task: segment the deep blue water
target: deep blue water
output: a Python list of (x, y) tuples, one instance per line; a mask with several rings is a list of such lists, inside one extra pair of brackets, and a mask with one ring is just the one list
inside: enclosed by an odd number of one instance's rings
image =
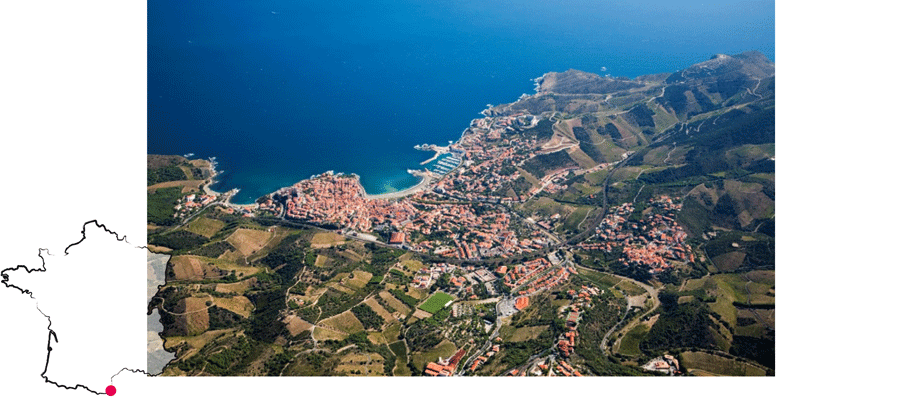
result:
[(416, 143), (444, 144), (456, 139), (486, 105), (511, 102), (524, 93), (533, 93), (533, 79), (549, 71), (579, 70), (628, 77), (678, 70), (717, 54), (759, 50), (774, 61), (774, 2), (652, 1), (645, 0), (617, 2), (590, 0), (538, 1), (459, 0), (339, 1), (148, 1), (148, 153), (169, 154), (195, 153), (199, 157), (216, 156), (222, 171), (216, 190), (242, 189), (234, 201), (247, 204), (262, 195), (327, 170), (359, 174), (369, 194), (407, 188), (418, 181), (406, 172), (434, 154), (413, 149)]

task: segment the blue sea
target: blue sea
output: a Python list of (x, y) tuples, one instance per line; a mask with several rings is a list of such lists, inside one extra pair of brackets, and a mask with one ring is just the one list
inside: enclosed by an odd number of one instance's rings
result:
[(678, 70), (717, 54), (759, 50), (774, 62), (774, 1), (717, 2), (713, 1), (481, 0), (315, 1), (149, 0), (148, 11), (148, 153), (167, 154), (195, 153), (197, 157), (216, 157), (221, 172), (215, 190), (241, 189), (234, 202), (246, 204), (265, 194), (327, 170), (359, 174), (368, 193), (384, 193), (413, 186), (418, 180), (406, 172), (434, 154), (413, 149), (413, 145), (424, 143), (444, 145), (458, 137), (488, 104), (510, 103), (524, 93), (533, 94), (533, 79), (551, 71), (578, 70), (627, 77)]

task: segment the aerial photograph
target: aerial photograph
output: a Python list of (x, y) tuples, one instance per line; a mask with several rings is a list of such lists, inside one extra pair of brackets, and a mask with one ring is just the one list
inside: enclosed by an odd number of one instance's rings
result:
[(438, 376), (442, 377), (727, 376), (775, 376), (775, 1), (566, 0), (358, 1), (289, 0), (196, 2), (149, 0), (147, 8), (147, 159), (148, 373), (168, 376)]

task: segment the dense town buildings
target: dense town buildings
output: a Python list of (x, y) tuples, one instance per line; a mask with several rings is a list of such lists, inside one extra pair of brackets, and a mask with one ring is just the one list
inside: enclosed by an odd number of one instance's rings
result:
[(610, 209), (596, 230), (596, 235), (589, 240), (578, 245), (579, 248), (612, 252), (616, 248), (621, 250), (620, 260), (623, 264), (645, 267), (652, 274), (673, 268), (677, 262), (682, 263), (694, 262), (695, 258), (686, 242), (687, 234), (681, 226), (675, 221), (676, 213), (681, 210), (682, 206), (678, 199), (663, 196), (649, 200), (648, 206), (650, 213), (637, 220), (632, 220), (634, 205), (628, 202)]

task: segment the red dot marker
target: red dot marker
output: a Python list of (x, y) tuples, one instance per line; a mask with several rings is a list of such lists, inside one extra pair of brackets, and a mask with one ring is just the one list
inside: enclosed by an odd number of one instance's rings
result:
[(109, 385), (106, 389), (105, 391), (108, 396), (114, 396), (116, 392), (116, 388), (112, 385)]

